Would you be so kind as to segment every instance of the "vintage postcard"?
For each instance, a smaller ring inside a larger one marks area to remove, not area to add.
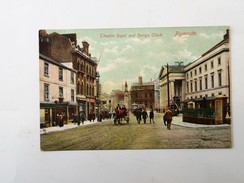
[[[47,29],[39,30],[40,120],[40,145],[42,151],[85,150],[160,149],[213,148],[230,148],[232,139],[231,134],[231,67],[230,44],[230,26],[207,26],[205,27],[174,27],[106,29],[87,29],[53,30]]]

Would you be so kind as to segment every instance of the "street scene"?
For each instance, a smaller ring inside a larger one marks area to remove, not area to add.
[[[169,131],[162,121],[162,114],[156,114],[155,119],[155,124],[151,123],[147,119],[147,123],[138,125],[135,116],[131,116],[131,122],[127,125],[123,120],[123,124],[117,126],[113,124],[113,120],[106,120],[102,122],[86,122],[83,126],[73,125],[68,129],[61,131],[56,131],[60,129],[50,129],[50,131],[42,132],[41,139],[41,149],[48,151],[71,150],[104,150],[147,149],[164,149],[175,148],[179,149],[194,148],[225,148],[231,146],[231,134],[230,125],[223,125],[219,126],[213,125],[201,125],[189,123],[182,123],[182,116],[174,117],[172,124],[171,130]]]
[[[157,28],[98,29],[46,30],[39,30],[40,106],[40,122],[41,150],[46,151],[73,150],[104,150],[137,149],[155,149],[218,148],[231,148],[231,86],[230,41],[230,28],[226,26],[215,26],[213,27],[191,27]]]

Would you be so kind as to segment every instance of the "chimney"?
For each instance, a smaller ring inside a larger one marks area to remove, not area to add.
[[[89,56],[89,46],[88,42],[84,41],[82,42],[83,48],[83,52],[87,55]]]
[[[139,76],[138,79],[139,85],[142,85],[143,81],[142,80],[142,76]]]

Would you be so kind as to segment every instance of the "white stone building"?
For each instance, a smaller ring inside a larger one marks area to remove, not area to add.
[[[167,107],[169,103],[170,105],[174,103],[177,103],[178,106],[180,106],[180,102],[185,99],[185,72],[184,70],[185,66],[183,65],[169,65],[168,68],[170,70],[167,70],[167,66],[165,65],[163,65],[160,71],[159,76],[160,96],[160,107],[163,112]],[[169,99],[170,101],[168,102],[168,86],[167,75],[168,73],[169,81]]]
[[[203,52],[202,56],[187,66],[185,68],[186,94],[185,99],[188,100],[194,99],[195,101],[203,99],[210,99],[215,97],[221,95],[228,97],[227,102],[230,103],[230,57],[229,30],[225,33],[223,40],[204,53]],[[202,106],[197,106],[200,107]]]

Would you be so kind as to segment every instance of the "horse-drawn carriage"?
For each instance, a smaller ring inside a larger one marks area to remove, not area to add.
[[[125,122],[126,120],[126,124],[129,124],[129,114],[126,108],[125,107],[119,108],[121,107],[117,107],[115,110],[115,114],[113,115],[114,119],[114,123],[115,125],[122,124],[123,119]]]

